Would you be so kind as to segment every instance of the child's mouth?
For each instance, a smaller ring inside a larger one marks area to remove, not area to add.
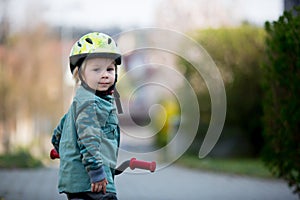
[[[109,83],[103,83],[99,82],[98,85],[109,85]]]

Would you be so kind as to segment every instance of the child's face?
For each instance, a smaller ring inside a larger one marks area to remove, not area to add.
[[[88,85],[90,87],[95,90],[102,91],[106,91],[114,84],[115,80],[115,75],[116,71],[115,66],[115,62],[113,59],[105,58],[91,58],[86,61],[86,64],[83,76],[85,81]]]

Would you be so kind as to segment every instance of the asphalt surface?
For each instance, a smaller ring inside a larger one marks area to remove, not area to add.
[[[233,175],[219,174],[193,170],[173,165],[159,170],[153,173],[143,173],[135,174],[128,170],[116,177],[116,182],[119,200],[146,200],[150,199],[161,200],[179,200],[183,199],[190,200],[198,200],[202,199],[207,200],[270,200],[296,200],[297,198],[288,187],[286,183],[280,180],[253,178]],[[57,178],[58,170],[55,166],[51,168],[47,168],[24,170],[0,170],[0,200],[64,200],[67,196],[58,194],[57,189]]]
[[[284,181],[275,179],[264,179],[216,173],[190,169],[173,165],[162,168],[159,155],[156,155],[152,158],[137,158],[147,160],[154,160],[158,161],[157,171],[153,173],[138,170],[132,171],[128,169],[120,175],[116,176],[116,184],[119,200],[211,200],[294,200],[298,199]],[[0,200],[64,200],[68,198],[63,194],[58,194],[57,184],[58,174],[58,166],[59,160],[51,161],[52,167],[37,169],[22,170],[16,169],[0,170]],[[125,127],[121,130],[124,132],[121,143],[121,148],[123,151],[119,156],[119,161],[123,161],[133,156],[143,156],[138,153],[128,154],[125,152],[130,151],[136,152],[151,151],[152,141],[139,139],[142,133],[144,138],[152,134],[150,131],[140,130],[136,128]],[[134,136],[126,135],[126,132]]]

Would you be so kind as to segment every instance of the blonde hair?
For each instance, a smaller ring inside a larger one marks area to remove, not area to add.
[[[82,72],[85,70],[86,66],[86,59],[82,62],[81,66],[76,66],[74,70],[73,71],[73,78],[75,81],[76,85],[82,84],[81,83],[81,81],[79,75],[79,68],[82,68],[80,69],[82,78],[84,79],[84,74]]]

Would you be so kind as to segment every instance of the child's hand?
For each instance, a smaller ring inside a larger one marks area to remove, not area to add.
[[[109,182],[105,179],[102,180],[102,181],[94,183],[91,184],[91,191],[94,192],[98,192],[103,191],[104,195],[106,192],[106,186],[108,183]]]

